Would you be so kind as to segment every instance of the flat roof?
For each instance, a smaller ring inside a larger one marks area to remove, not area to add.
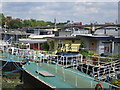
[[[18,31],[12,31],[14,32],[10,31],[11,32],[5,32],[7,33],[3,32],[1,33],[12,35],[30,35],[31,33],[22,32]]]
[[[71,36],[60,36],[62,37],[59,36],[57,37],[52,37],[52,39],[78,39],[80,38],[73,36],[75,37]]]
[[[120,39],[120,36],[113,36],[101,35],[78,35],[76,36],[77,38],[84,37],[90,38],[101,39]]]
[[[34,39],[29,38],[25,39],[19,39],[19,42],[30,43],[43,43],[47,41],[47,39]]]

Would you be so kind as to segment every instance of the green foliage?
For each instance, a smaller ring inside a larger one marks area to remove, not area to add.
[[[88,55],[93,55],[96,54],[92,51],[88,51]]]
[[[113,84],[120,87],[120,80],[113,80],[112,83]]]
[[[3,13],[0,13],[0,26],[4,27],[6,18],[5,17]]]
[[[114,60],[111,59],[109,59],[105,61],[111,62]]]
[[[84,55],[88,55],[88,50],[82,49],[80,50],[80,54]]]
[[[15,19],[11,19],[13,20],[8,20],[7,27],[9,29],[15,29],[25,27],[29,27],[40,26],[44,26],[53,25],[55,24],[49,21],[46,22],[41,20],[32,19],[24,20],[20,20],[22,21]],[[5,21],[8,19],[3,15],[5,14],[0,13],[0,24],[4,29],[5,27]]]
[[[20,78],[18,77],[20,77],[20,73],[11,73],[2,75],[3,76],[1,82],[2,80],[1,84],[2,82],[2,90],[8,90],[6,89],[12,90],[16,90],[16,87],[21,85],[21,89],[23,87],[22,84],[22,82],[20,82]]]
[[[94,55],[94,52],[93,52],[89,50],[84,49],[80,49],[80,52],[79,53],[83,55]]]
[[[47,42],[46,42],[43,44],[42,45],[43,50],[48,51],[49,51],[49,46]]]
[[[84,42],[81,42],[79,49],[80,48],[84,48],[85,47]]]
[[[120,58],[120,54],[116,54],[109,57],[116,58]]]
[[[81,53],[83,55],[93,55],[96,54],[92,51],[85,49],[84,50],[85,46],[85,45],[83,41],[81,41],[81,43],[79,47],[80,52],[78,53]]]
[[[28,27],[41,26],[53,25],[53,23],[51,22],[47,22],[40,20],[31,19],[29,20],[25,20],[23,21],[23,25],[24,27]]]
[[[13,19],[9,21],[8,24],[7,24],[9,29],[13,29],[22,28],[23,25],[21,21],[19,20]]]
[[[65,22],[63,23],[57,23],[57,25],[64,25],[68,23]]]
[[[30,20],[24,20],[23,23],[24,28],[25,27],[32,26]]]
[[[52,39],[49,43],[49,47],[50,51],[53,51],[54,49],[54,41]]]

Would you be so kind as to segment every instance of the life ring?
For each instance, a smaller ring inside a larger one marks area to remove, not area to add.
[[[85,59],[83,59],[82,62],[84,63],[88,60]]]
[[[109,47],[105,47],[104,50],[105,52],[109,52],[110,48],[109,50]]]
[[[104,88],[102,84],[101,83],[97,83],[95,87],[95,90],[99,90],[99,86],[100,86],[100,90],[104,90]]]

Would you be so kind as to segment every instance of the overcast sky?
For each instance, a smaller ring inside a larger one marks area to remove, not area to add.
[[[115,22],[118,18],[118,3],[116,2],[83,2],[2,2],[0,6],[2,8],[0,12],[3,12],[5,16],[12,16],[14,18],[31,19],[31,18],[34,19],[48,21],[53,21],[55,17],[57,20],[57,22],[64,22],[68,20],[69,20],[77,22],[84,22],[82,23],[87,24],[91,22],[95,22],[97,21],[98,23],[111,22]]]

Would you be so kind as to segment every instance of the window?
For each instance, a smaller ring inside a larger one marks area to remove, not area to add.
[[[58,42],[58,48],[62,48],[62,41],[60,39]]]
[[[75,43],[75,40],[72,40],[72,43]]]
[[[94,45],[94,43],[91,44]]]

